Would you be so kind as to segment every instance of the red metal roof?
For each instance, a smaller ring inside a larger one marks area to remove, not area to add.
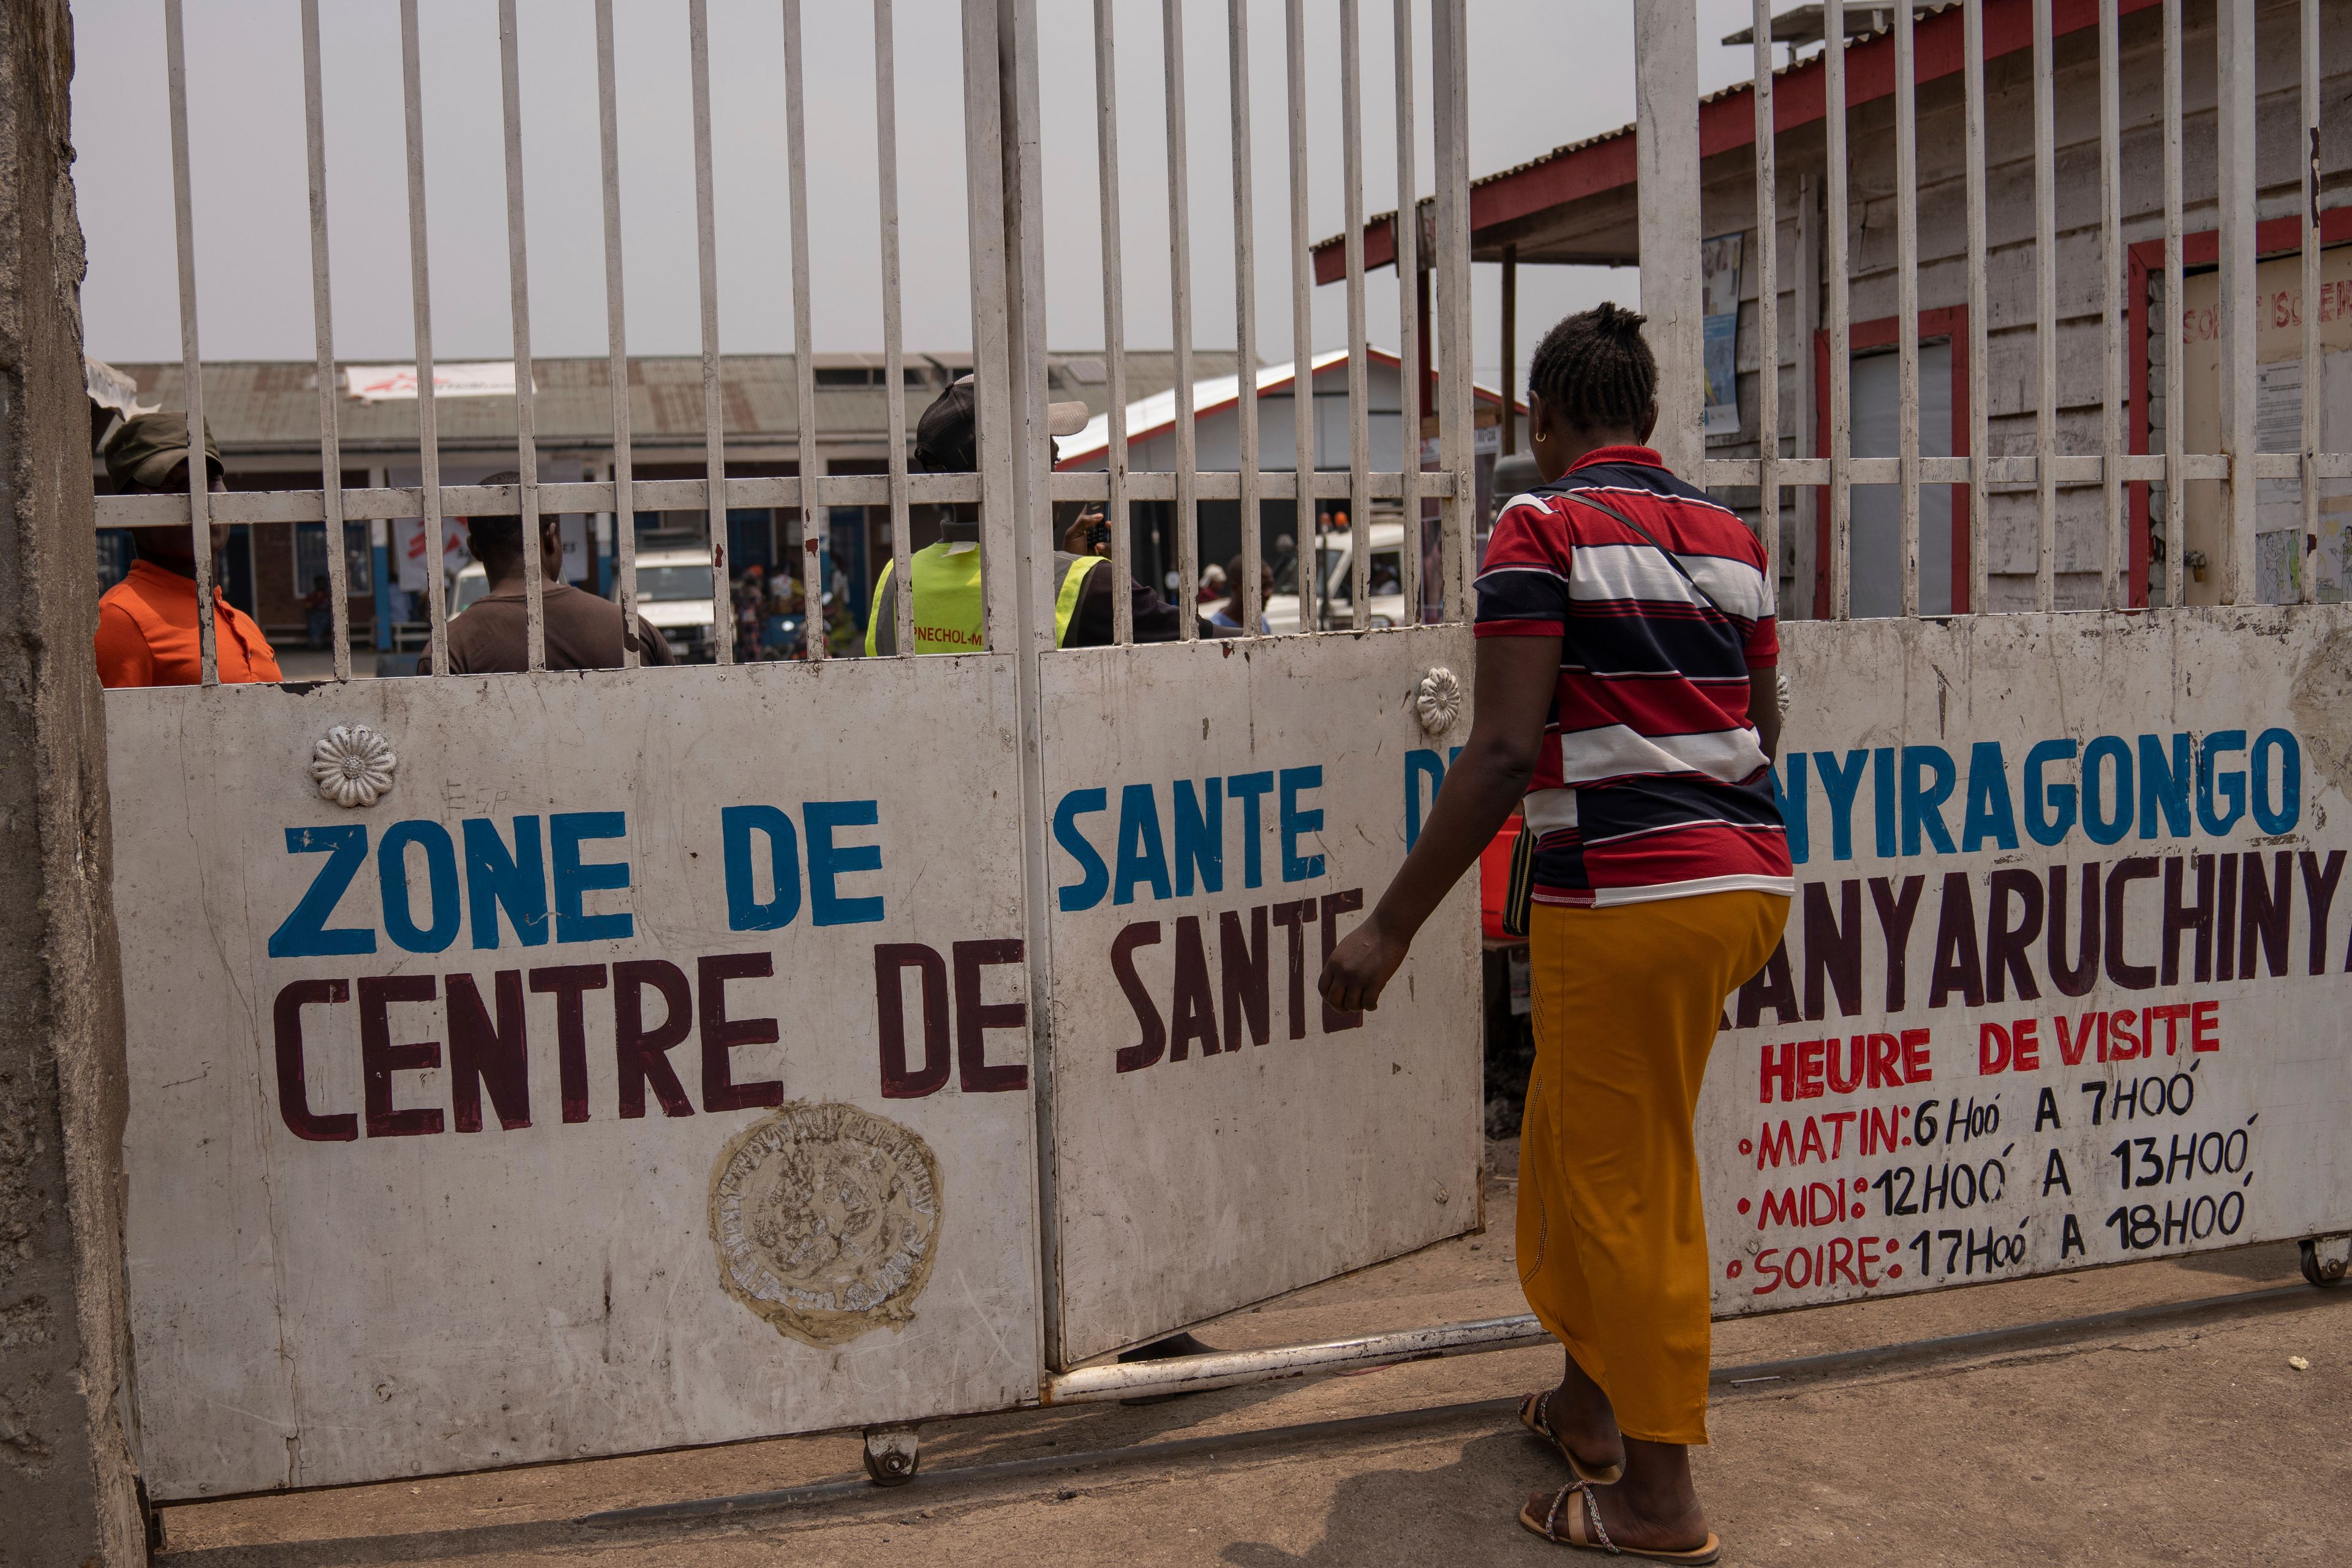
[[[1634,126],[1628,125],[1472,182],[1470,216],[1472,246],[1478,247],[1480,231],[1637,183]],[[1752,146],[1756,135],[1752,83],[1742,83],[1709,95],[1699,103],[1701,157]],[[1773,112],[1777,134],[1822,120],[1827,91],[1822,55],[1775,73]],[[1915,75],[1920,84],[1961,73],[1964,68],[1963,10],[1955,5],[1916,23]],[[1890,32],[1848,47],[1845,56],[1848,109],[1894,95],[1895,84],[1894,39]],[[1984,51],[1988,60],[2032,47],[2032,0],[1986,0],[1983,9]],[[1394,262],[1393,212],[1370,219],[1364,230],[1364,264],[1368,270]],[[2100,0],[2053,0],[2053,37],[2096,27]],[[1316,281],[1326,284],[1345,279],[1344,236],[1334,236],[1313,247]],[[2119,14],[2127,15],[2159,5],[2163,0],[2119,0]]]

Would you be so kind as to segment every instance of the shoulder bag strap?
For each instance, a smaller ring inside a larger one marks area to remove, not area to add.
[[[1673,552],[1668,550],[1645,529],[1628,516],[1577,489],[1565,488],[1549,493],[1575,501],[1608,516],[1631,530],[1662,554],[1673,567],[1709,605],[1728,618],[1736,618],[1690,573]]]

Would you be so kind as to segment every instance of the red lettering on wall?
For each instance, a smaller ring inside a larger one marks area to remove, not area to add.
[[[944,1086],[951,1065],[949,1039],[950,1005],[946,964],[936,950],[920,943],[878,943],[874,952],[882,1096],[892,1099],[923,1098]],[[908,1061],[902,970],[911,967],[919,971],[925,1061],[921,1070],[910,1070]]]
[[[274,1042],[281,1121],[297,1137],[308,1141],[331,1142],[356,1141],[358,1134],[357,1116],[351,1112],[320,1116],[311,1110],[307,1097],[307,1079],[300,1011],[303,1005],[344,1004],[350,998],[350,984],[344,979],[315,979],[292,982],[281,988],[273,1004]]]
[[[487,1087],[502,1131],[518,1130],[530,1126],[523,976],[520,970],[506,970],[492,975],[498,1018],[494,1025],[471,974],[452,973],[446,980],[451,1082],[456,1130],[462,1133],[478,1132],[482,1127],[482,1091]]]
[[[1204,1058],[1221,1053],[1215,1017],[1215,1009],[1199,917],[1186,914],[1176,920],[1170,1061],[1187,1060],[1191,1044],[1197,1042]]]
[[[569,1123],[589,1121],[590,1111],[585,1059],[584,992],[604,989],[609,982],[605,965],[560,965],[530,970],[529,986],[534,994],[551,994],[555,995],[562,1121]]]
[[[394,1108],[391,1075],[396,1070],[427,1070],[441,1066],[440,1042],[425,1041],[392,1045],[388,1007],[394,1002],[428,1002],[436,999],[438,987],[432,974],[363,976],[357,982],[367,1131],[369,1137],[434,1135],[443,1131],[443,1114],[439,1107],[397,1110]]]
[[[775,1106],[782,1103],[782,1081],[772,1079],[737,1084],[732,1081],[730,1051],[742,1046],[777,1043],[781,1036],[774,1018],[730,1019],[723,989],[728,980],[772,977],[772,954],[764,952],[704,956],[698,959],[703,1108],[707,1113]]]
[[[1124,927],[1114,940],[1110,952],[1111,968],[1138,1020],[1141,1034],[1137,1043],[1118,1049],[1116,1058],[1116,1070],[1122,1073],[1139,1070],[1159,1062],[1167,1049],[1166,1028],[1148,989],[1135,970],[1133,953],[1137,948],[1160,942],[1160,923],[1155,921],[1136,922]],[[1294,995],[1300,966],[1294,929],[1293,955]]]
[[[666,1116],[679,1117],[693,1115],[693,1107],[666,1053],[685,1040],[694,1022],[690,986],[682,970],[666,960],[620,962],[612,966],[619,1115],[627,1120],[645,1116],[645,1090],[650,1083]],[[661,1023],[650,1028],[644,1024],[644,994],[649,988],[659,993],[667,1009]]]
[[[985,1056],[985,1032],[991,1029],[1026,1029],[1027,1016],[1025,1000],[990,1004],[982,1001],[982,971],[985,967],[1023,963],[1025,944],[1020,940],[959,941],[952,945],[956,1012],[957,1051],[961,1088],[967,1093],[1019,1091],[1029,1085],[1026,1063],[989,1064]]]

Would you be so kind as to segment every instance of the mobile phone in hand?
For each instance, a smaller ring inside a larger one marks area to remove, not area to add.
[[[1091,526],[1088,534],[1089,549],[1098,550],[1105,549],[1109,545],[1111,535],[1107,521],[1098,521]]]

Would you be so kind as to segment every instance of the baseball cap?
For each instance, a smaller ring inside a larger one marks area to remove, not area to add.
[[[188,427],[185,414],[178,412],[148,413],[126,421],[107,444],[105,451],[106,471],[119,489],[128,483],[152,489],[162,488],[173,469],[189,459]],[[216,445],[206,429],[204,445],[209,474],[222,475],[225,471]]]
[[[924,412],[917,425],[914,458],[925,471],[936,473],[976,472],[976,420],[972,375],[958,377]],[[1047,405],[1048,434],[1056,437],[1073,436],[1084,429],[1092,416],[1085,402],[1054,402]]]

